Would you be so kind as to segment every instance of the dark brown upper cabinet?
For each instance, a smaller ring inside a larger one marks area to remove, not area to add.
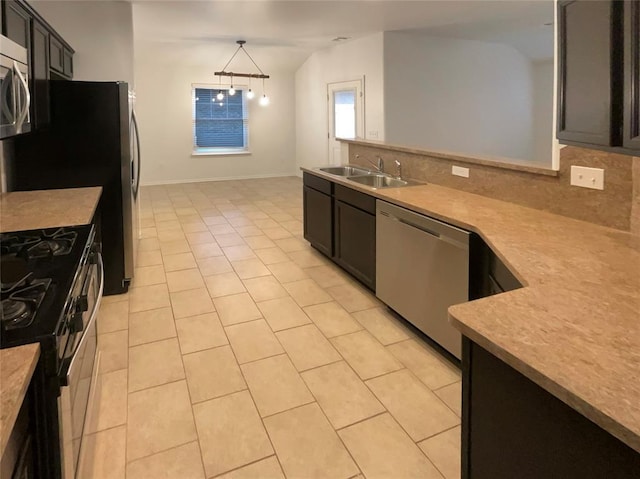
[[[50,108],[49,81],[53,79],[60,80],[71,80],[73,76],[73,50],[47,22],[26,2],[22,0],[2,0],[0,4],[2,23],[2,34],[26,48],[28,52],[29,62],[29,78],[31,97],[31,114],[33,130],[45,128],[50,125]]]
[[[27,9],[20,3],[12,1],[3,1],[3,24],[2,26],[4,35],[28,50],[30,49],[31,29],[31,16]]]
[[[50,35],[45,26],[38,21],[33,19],[33,27],[31,65],[33,90],[32,88],[33,108],[33,121],[36,129],[47,127],[50,123],[49,86],[50,73],[49,54]]]
[[[640,146],[638,119],[638,6],[636,1],[606,0],[574,0],[558,2],[558,73],[557,136],[561,143],[629,154],[638,154]]]
[[[625,84],[624,93],[624,133],[623,144],[624,148],[640,151],[640,4],[636,1],[627,1],[625,5],[624,26],[624,66],[624,80]]]

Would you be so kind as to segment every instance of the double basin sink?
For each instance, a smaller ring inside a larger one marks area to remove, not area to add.
[[[400,187],[420,184],[415,182],[392,177],[386,174],[369,170],[364,168],[349,166],[337,166],[335,167],[328,167],[318,168],[318,170],[332,175],[343,177],[350,181],[376,189],[381,188]]]

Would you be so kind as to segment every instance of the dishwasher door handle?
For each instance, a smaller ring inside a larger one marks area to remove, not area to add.
[[[440,234],[434,231],[427,229],[427,228],[406,220],[392,216],[390,216],[390,219],[397,221],[406,225],[417,229],[436,238],[440,238],[441,236]]]
[[[415,228],[434,237],[439,238],[440,234],[439,233],[429,229],[424,226],[418,224],[396,216],[384,210],[380,210],[379,214],[388,218],[393,221],[397,221],[408,226]]]
[[[440,233],[436,232],[416,223],[409,221],[405,219],[396,217],[385,212],[380,213],[390,219],[416,229],[431,236],[440,240],[448,243],[465,250],[469,250],[468,242],[463,242],[450,237]]]

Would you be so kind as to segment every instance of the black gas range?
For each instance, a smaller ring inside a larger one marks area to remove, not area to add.
[[[80,388],[87,393],[85,399],[76,398],[79,381],[92,381],[95,353],[97,346],[95,320],[101,297],[104,277],[101,257],[92,225],[24,231],[0,234],[0,349],[36,342],[40,342],[41,354],[28,394],[32,422],[29,441],[33,456],[34,477],[53,479],[74,477],[82,438],[84,421],[71,421],[69,415],[76,407],[73,417],[85,417],[89,395],[89,387]],[[74,396],[73,404],[68,404],[70,395]]]

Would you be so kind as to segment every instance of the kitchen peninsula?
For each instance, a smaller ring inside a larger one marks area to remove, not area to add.
[[[517,290],[450,307],[450,321],[471,341],[610,434],[637,466],[640,462],[640,388],[634,379],[640,372],[640,312],[640,237],[626,232],[434,184],[374,190],[317,170],[302,168],[307,173],[321,177],[478,234],[525,287]],[[474,403],[465,393],[463,410],[468,414]],[[463,431],[463,466],[469,445],[464,438],[469,431]],[[483,437],[482,444],[490,446],[492,439]]]

